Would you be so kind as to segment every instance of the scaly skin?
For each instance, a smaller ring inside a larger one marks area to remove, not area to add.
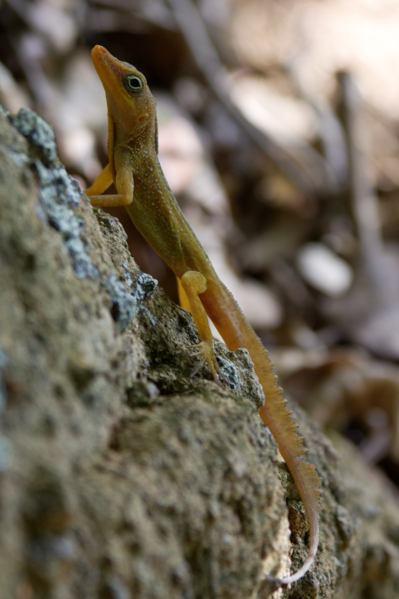
[[[314,562],[319,540],[319,501],[321,481],[314,466],[303,461],[304,448],[295,423],[278,386],[268,354],[230,293],[217,276],[209,259],[181,211],[168,185],[158,160],[156,104],[144,76],[129,64],[117,60],[104,47],[96,46],[92,51],[92,59],[105,90],[108,108],[109,140],[109,163],[86,192],[94,206],[124,205],[137,228],[155,250],[172,269],[182,286],[185,305],[189,305],[201,338],[199,352],[210,367],[216,382],[221,374],[213,350],[211,333],[206,313],[214,323],[230,350],[245,347],[249,352],[265,395],[265,405],[260,408],[260,416],[272,433],[301,495],[306,511],[310,533],[309,554],[303,566],[294,574],[282,579],[266,578],[280,584],[290,584],[303,576]],[[101,195],[112,183],[116,183],[117,195]]]

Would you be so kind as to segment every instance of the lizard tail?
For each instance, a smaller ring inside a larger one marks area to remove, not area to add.
[[[271,361],[265,348],[245,318],[233,297],[224,285],[219,280],[208,285],[208,291],[201,295],[201,299],[209,316],[219,331],[231,351],[244,346],[248,351],[254,364],[255,371],[263,388],[265,396],[265,403],[260,409],[260,416],[271,432],[277,443],[281,454],[297,486],[305,508],[309,527],[309,551],[308,556],[302,567],[294,574],[282,579],[268,579],[280,584],[289,584],[298,580],[305,574],[315,560],[319,539],[319,500],[321,493],[321,480],[314,465],[305,462],[302,457],[306,450],[302,443],[303,439],[297,434],[297,426],[278,385]]]
[[[297,428],[291,413],[288,409],[286,400],[282,397],[280,388],[277,383],[277,378],[273,371],[272,364],[266,350],[262,345],[261,351],[257,348],[256,356],[252,357],[251,349],[247,346],[249,352],[254,363],[256,373],[265,393],[265,404],[259,409],[259,414],[263,421],[269,429],[276,441],[281,454],[297,486],[304,505],[309,526],[309,551],[308,556],[303,565],[299,570],[290,576],[280,579],[267,576],[266,580],[271,580],[277,584],[290,584],[298,580],[309,570],[315,559],[319,542],[319,500],[321,493],[321,480],[313,464],[309,464],[303,460],[302,456],[307,451],[303,445],[302,439],[297,432]]]
[[[315,560],[319,539],[319,500],[321,493],[321,480],[314,465],[305,462],[302,457],[306,450],[302,442],[302,438],[298,435],[296,425],[277,384],[276,377],[273,372],[270,360],[265,352],[269,364],[267,369],[266,360],[260,368],[264,372],[258,373],[256,366],[255,368],[265,393],[265,405],[261,407],[259,412],[263,422],[267,425],[277,442],[281,454],[297,486],[305,508],[309,527],[309,551],[308,556],[301,568],[295,573],[287,577],[280,579],[267,576],[266,579],[273,581],[278,584],[290,584],[300,579],[309,569]]]

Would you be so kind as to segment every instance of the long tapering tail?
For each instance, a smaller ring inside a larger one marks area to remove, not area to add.
[[[297,486],[305,508],[309,526],[309,554],[302,567],[294,574],[283,579],[267,578],[279,584],[289,584],[298,580],[308,571],[315,559],[319,540],[319,500],[321,493],[321,480],[314,465],[305,462],[302,457],[306,450],[298,433],[296,424],[278,385],[271,361],[265,348],[245,318],[230,292],[220,281],[214,281],[209,284],[206,292],[200,296],[209,316],[219,331],[230,350],[244,347],[249,351],[255,370],[263,389],[265,396],[265,404],[261,407],[259,412],[263,421],[269,428],[278,445],[281,454]]]

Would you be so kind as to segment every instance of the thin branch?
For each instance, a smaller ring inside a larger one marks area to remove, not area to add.
[[[348,183],[348,159],[345,136],[345,133],[339,120],[327,102],[322,97],[316,97],[308,91],[304,85],[303,85],[293,61],[285,65],[285,70],[290,78],[298,94],[312,109],[318,121],[324,156],[329,167],[327,174],[330,178],[330,186],[337,192],[341,191],[347,187]]]
[[[375,178],[371,162],[367,127],[365,123],[364,105],[358,90],[350,73],[343,71],[338,74],[338,78],[341,88],[350,172],[351,206],[362,255],[368,274],[377,285],[383,276],[385,282],[385,273],[381,270],[383,247],[378,209],[378,199],[375,193]]]
[[[298,164],[298,159],[269,136],[262,132],[248,121],[232,101],[226,90],[226,82],[228,78],[228,74],[217,53],[209,36],[203,21],[197,9],[191,0],[167,0],[173,11],[177,22],[184,37],[198,66],[214,93],[234,119],[245,131],[250,138],[281,170],[303,193],[310,195],[333,192],[328,174],[328,166],[324,160],[310,145],[302,143],[302,147],[306,148],[307,162],[313,165],[311,170],[308,165]]]

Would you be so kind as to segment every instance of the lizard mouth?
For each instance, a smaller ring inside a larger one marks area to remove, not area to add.
[[[146,82],[144,76],[140,73],[131,65],[125,62],[120,61],[113,56],[102,46],[96,45],[92,50],[91,54],[94,66],[105,90],[108,107],[116,120],[123,122],[129,121],[129,125],[132,129],[136,128],[138,123],[144,124],[150,119],[150,110],[135,100],[142,95],[134,95],[135,89],[129,94],[126,83],[129,76],[134,78],[137,72],[137,77],[145,86]]]
[[[92,50],[91,54],[93,62],[99,77],[106,91],[110,93],[113,96],[117,96],[120,89],[121,82],[125,76],[135,69],[132,65],[118,60],[102,46],[96,45]]]
[[[112,92],[113,88],[115,88],[118,81],[127,69],[122,66],[121,62],[112,56],[104,47],[97,45],[93,49],[91,53],[93,63],[101,81],[106,89]]]

